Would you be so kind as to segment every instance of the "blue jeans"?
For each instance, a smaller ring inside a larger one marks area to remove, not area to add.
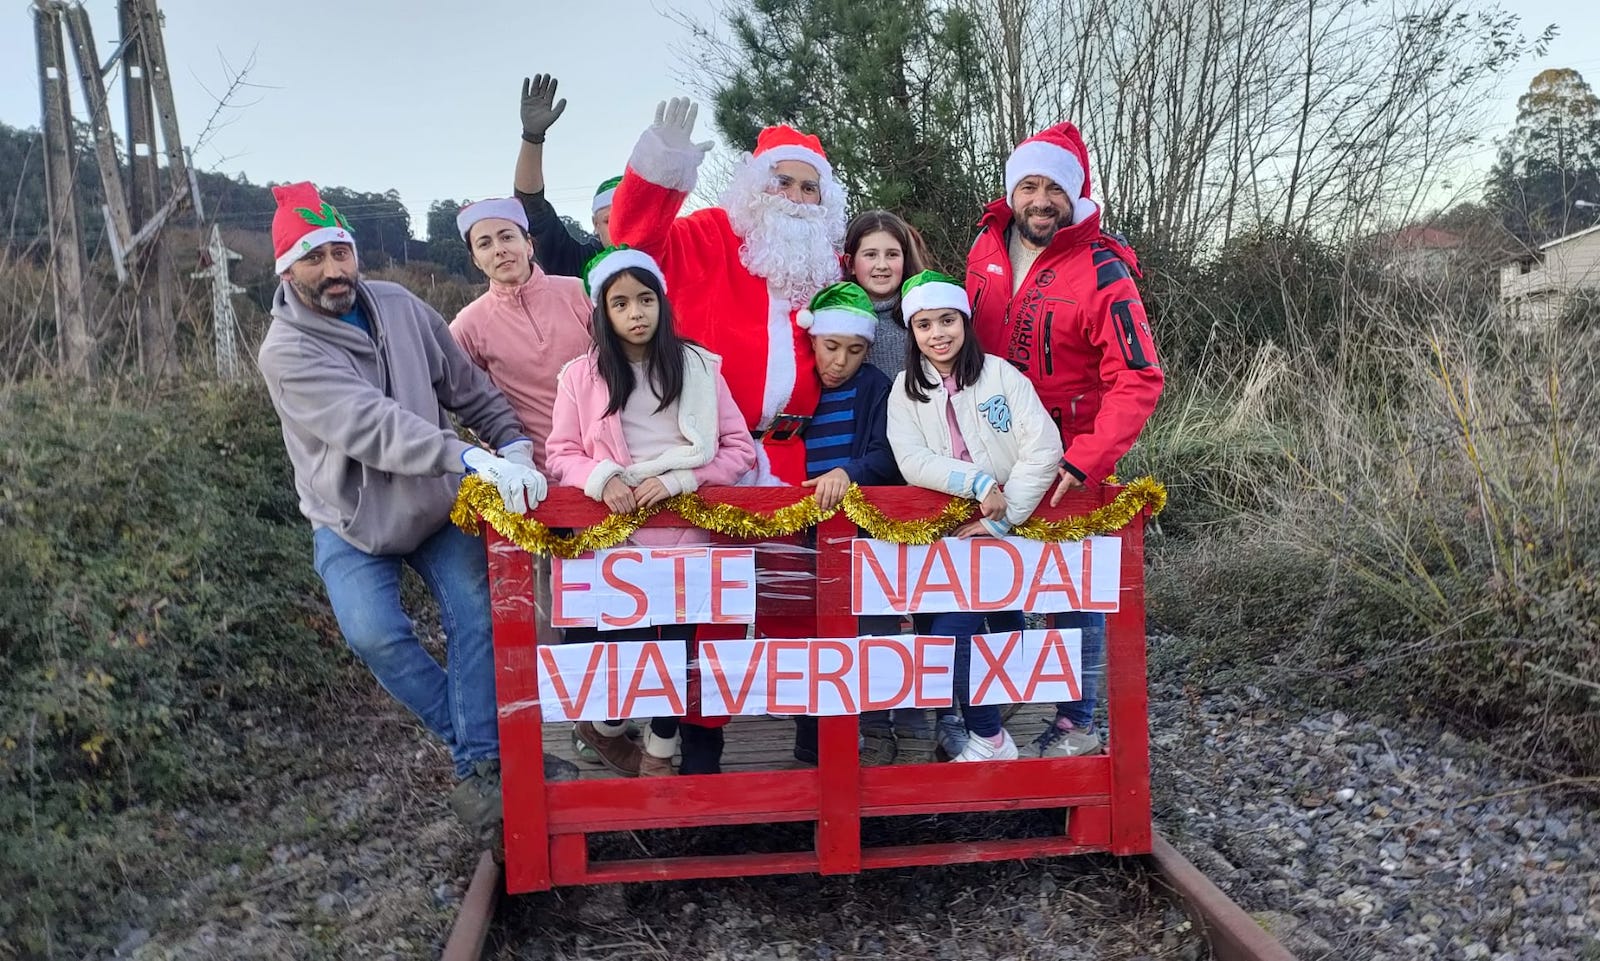
[[[347,643],[383,687],[449,747],[458,778],[471,775],[474,762],[499,757],[491,613],[484,543],[447,523],[407,555],[371,555],[351,545],[327,527],[314,530],[314,566],[325,585],[335,617]],[[437,602],[447,643],[446,666],[442,667],[422,646],[401,603],[400,584],[402,562],[415,569]]]
[[[1054,614],[1052,627],[1063,629],[1079,628],[1082,632],[1081,661],[1082,682],[1080,688],[1081,700],[1057,703],[1057,716],[1066,718],[1076,727],[1087,731],[1093,729],[1099,679],[1103,674],[1104,668],[1106,617],[1104,613],[1075,611]]]
[[[979,633],[998,633],[1024,630],[1024,618],[1020,611],[990,613],[950,612],[916,616],[914,620],[918,633],[937,636],[951,636],[956,637],[953,686],[957,702],[961,707],[967,730],[973,734],[989,738],[999,734],[1002,726],[1002,713],[999,705],[972,706],[970,702],[971,635]]]

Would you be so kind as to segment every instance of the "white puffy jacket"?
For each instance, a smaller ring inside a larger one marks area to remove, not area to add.
[[[951,397],[962,437],[972,459],[970,463],[955,458],[946,409],[947,394],[941,384],[930,391],[926,403],[913,402],[905,393],[905,371],[897,376],[889,398],[887,432],[896,461],[908,484],[979,500],[996,481],[1003,485],[1007,505],[1006,525],[988,525],[996,535],[1029,519],[1057,477],[1063,450],[1058,430],[1027,378],[999,356],[986,355],[978,382]],[[925,359],[921,362],[928,378],[937,383],[942,379]]]

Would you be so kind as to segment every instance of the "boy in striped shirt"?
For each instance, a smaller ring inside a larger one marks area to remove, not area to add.
[[[887,405],[892,385],[889,376],[865,360],[868,347],[874,342],[877,320],[868,293],[855,283],[843,282],[822,289],[796,320],[811,335],[822,392],[816,411],[805,431],[807,478],[803,485],[813,489],[817,503],[825,511],[840,503],[852,482],[866,487],[903,484],[886,433]],[[862,760],[865,764],[934,762],[935,742],[926,712],[919,710],[867,712],[861,716]],[[800,761],[816,762],[816,719],[797,718],[795,755]],[[860,617],[859,630],[863,636],[901,634],[901,619],[892,616]]]

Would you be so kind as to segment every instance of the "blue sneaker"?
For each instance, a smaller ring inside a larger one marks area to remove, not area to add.
[[[941,714],[936,721],[936,740],[939,748],[947,758],[952,759],[962,754],[967,745],[968,735],[964,721],[959,714]]]

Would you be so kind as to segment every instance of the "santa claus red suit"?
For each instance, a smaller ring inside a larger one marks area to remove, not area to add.
[[[973,308],[972,320],[984,351],[1007,359],[1030,379],[1060,430],[1065,451],[1062,467],[1084,481],[1097,483],[1113,472],[1117,461],[1130,448],[1156,405],[1165,380],[1134,277],[1139,270],[1132,249],[1102,231],[1100,205],[1090,198],[1088,152],[1075,126],[1062,122],[1022,142],[1006,163],[1006,195],[989,204],[979,222],[981,230],[968,256],[966,286]],[[1014,276],[1014,257],[1026,259],[1016,242],[1012,199],[1019,182],[1030,176],[1044,176],[1061,186],[1070,200],[1071,214],[1019,279]]]
[[[813,414],[820,394],[809,337],[793,320],[816,291],[839,278],[838,253],[845,227],[845,198],[817,138],[780,125],[765,129],[716,207],[677,216],[697,178],[698,167],[709,145],[689,143],[692,107],[686,125],[664,105],[655,122],[639,139],[613,201],[611,225],[613,241],[646,251],[662,266],[679,331],[724,358],[723,375],[756,440],[758,464],[747,485],[797,485],[805,479],[804,445],[799,433]],[[771,190],[774,166],[788,159],[811,164],[820,176],[821,204],[796,204]]]

